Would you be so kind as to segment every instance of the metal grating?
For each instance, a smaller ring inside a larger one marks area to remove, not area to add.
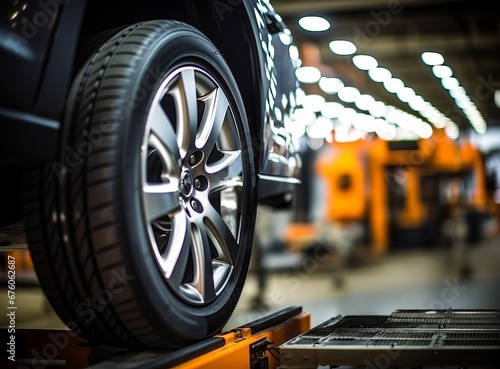
[[[366,365],[382,358],[392,366],[403,365],[451,365],[500,366],[500,310],[453,310],[398,310],[387,316],[374,315],[358,316],[339,316],[331,319],[280,346],[281,359],[280,368],[316,368],[320,365],[338,366],[343,365]]]

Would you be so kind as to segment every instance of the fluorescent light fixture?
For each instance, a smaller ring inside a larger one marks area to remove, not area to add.
[[[355,100],[355,104],[360,110],[369,111],[371,107],[375,104],[375,99],[370,95],[366,94],[362,94]]]
[[[404,87],[396,92],[398,98],[402,101],[407,103],[416,95],[415,90],[409,87]]]
[[[420,114],[427,119],[431,120],[431,118],[439,115],[439,111],[434,107],[430,104],[427,104],[426,102],[424,109],[420,111]]]
[[[366,132],[375,132],[377,126],[375,122],[375,118],[373,116],[361,113],[358,113],[353,123],[356,128]]]
[[[392,93],[396,93],[401,90],[405,87],[403,82],[401,79],[397,78],[391,78],[384,81],[383,84],[386,90]]]
[[[330,94],[334,94],[344,87],[344,83],[339,78],[321,77],[319,81],[319,86],[323,91],[324,92]]]
[[[355,109],[351,108],[344,108],[340,113],[338,118],[341,124],[349,126],[355,118],[357,113]]]
[[[304,108],[300,108],[295,110],[293,117],[292,117],[294,122],[299,122],[300,125],[306,126],[312,123],[316,118],[316,114],[312,111]]]
[[[375,117],[385,117],[387,110],[386,106],[383,102],[379,101],[377,101],[370,107],[369,112],[370,114]]]
[[[322,17],[318,16],[307,16],[300,18],[298,22],[301,27],[305,30],[315,32],[324,31],[329,29],[330,25],[329,21]]]
[[[388,79],[392,78],[392,74],[388,69],[380,67],[379,67],[372,69],[368,70],[368,74],[371,79],[376,82],[383,82]]]
[[[377,68],[378,64],[377,60],[373,57],[369,55],[354,55],[352,59],[353,64],[359,69],[364,70],[369,70]]]
[[[316,67],[310,66],[304,66],[296,69],[295,73],[298,80],[303,83],[307,83],[309,84],[318,82],[321,77],[321,73]]]
[[[323,106],[321,110],[321,115],[326,118],[333,119],[333,118],[337,118],[343,110],[344,106],[341,104],[337,102],[326,102]]]
[[[434,52],[424,52],[420,55],[424,63],[431,66],[438,65],[442,64],[444,62],[444,58],[440,53]]]
[[[455,102],[458,107],[465,111],[468,110],[472,109],[474,106],[474,104],[467,95],[463,97],[455,99]]]
[[[433,133],[433,129],[432,128],[428,123],[421,121],[420,123],[415,126],[413,130],[416,134],[422,138],[426,139],[430,137]]]
[[[461,86],[456,86],[458,87],[449,90],[449,94],[455,99],[459,99],[463,98],[467,96],[465,89]]]
[[[334,40],[329,43],[329,47],[331,51],[335,54],[340,55],[350,55],[354,54],[357,50],[356,46],[351,42],[346,40]]]
[[[309,94],[311,95],[306,95],[303,105],[304,108],[314,112],[319,112],[322,108],[325,102],[325,98],[323,96],[315,94]]]
[[[420,111],[426,108],[426,101],[419,95],[415,95],[408,103],[408,104],[413,110],[421,112]]]
[[[354,129],[350,126],[337,126],[335,129],[335,135],[334,137],[336,142],[353,142],[363,138],[366,137],[366,133],[356,129]]]
[[[400,119],[403,113],[403,111],[394,107],[395,106],[388,106],[387,111],[386,117],[385,118],[387,122],[393,123],[397,123]]]
[[[448,78],[452,76],[454,74],[453,73],[450,67],[445,65],[435,65],[432,67],[432,71],[434,75],[438,78]]]
[[[441,83],[445,89],[450,90],[459,87],[459,82],[456,78],[452,77],[447,77],[449,78],[445,78],[441,79]]]
[[[393,140],[396,136],[397,132],[396,131],[396,127],[393,125],[387,122],[385,122],[385,124],[380,123],[376,129],[376,133],[381,139],[386,140]]]
[[[454,140],[458,138],[459,136],[459,129],[456,123],[450,120],[448,120],[444,128],[445,128],[445,132],[447,135],[449,137]]]
[[[345,87],[340,90],[339,89],[338,95],[339,99],[345,102],[349,103],[353,103],[360,95],[360,93],[358,89],[354,87]]]
[[[444,114],[443,114],[438,111],[438,114],[435,115],[428,119],[433,123],[433,125],[437,128],[445,128],[446,124],[449,119],[450,118],[445,117]]]
[[[307,128],[307,135],[311,138],[324,139],[330,134],[334,127],[333,122],[329,119],[320,116],[313,121]]]
[[[479,133],[484,133],[486,130],[486,122],[471,99],[468,97],[466,92],[457,79],[452,77],[453,73],[450,67],[443,65],[444,59],[442,55],[434,52],[426,52],[422,54],[422,60],[427,64],[432,66],[432,71],[435,76],[440,79],[443,87],[448,90],[451,97],[455,100],[455,104],[462,110],[473,128]],[[455,126],[458,131],[458,127],[446,122],[445,125],[446,132],[449,137],[454,139],[458,137],[458,133],[455,132]],[[437,126],[439,126],[432,120],[430,121]],[[438,122],[441,126],[441,121]]]

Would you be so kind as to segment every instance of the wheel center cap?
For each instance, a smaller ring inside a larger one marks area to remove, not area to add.
[[[189,196],[191,193],[193,189],[193,177],[191,172],[189,171],[185,171],[182,175],[180,183],[180,190],[185,196]]]

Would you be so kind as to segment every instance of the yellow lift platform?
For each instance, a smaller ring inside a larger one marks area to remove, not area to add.
[[[96,346],[66,330],[24,329],[16,329],[15,335],[16,349],[16,362],[10,361],[3,347],[0,357],[0,368],[5,369],[153,369],[173,368],[178,369],[230,369],[260,369],[277,368],[279,364],[279,352],[276,347],[310,329],[310,314],[302,311],[302,307],[293,306],[266,316],[250,323],[179,350],[171,351],[154,351],[134,350]],[[1,341],[8,344],[10,334],[6,328],[1,328],[0,333]]]
[[[96,346],[64,330],[16,330],[16,363],[9,362],[7,358],[1,357],[0,368],[35,369],[163,369],[167,368],[184,369],[309,369],[346,367],[353,368],[395,368],[405,366],[413,368],[500,368],[500,309],[488,310],[484,309],[468,310],[397,310],[389,315],[350,315],[334,317],[311,329],[309,314],[303,312],[301,307],[291,306],[240,327],[177,351],[140,351]],[[4,328],[0,333],[3,339],[9,333]]]

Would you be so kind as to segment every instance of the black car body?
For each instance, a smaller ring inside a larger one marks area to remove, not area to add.
[[[300,168],[298,149],[288,129],[296,104],[297,81],[295,77],[296,60],[291,57],[292,35],[267,1],[214,0],[160,1],[11,0],[0,3],[0,167],[3,176],[0,185],[0,229],[24,219],[28,243],[39,280],[56,312],[72,330],[88,339],[110,345],[140,347],[180,347],[220,332],[237,303],[248,267],[257,203],[279,206],[289,204]],[[111,116],[109,125],[97,126],[102,116]]]
[[[24,2],[9,1],[1,3],[0,36],[1,43],[0,114],[1,128],[0,143],[1,163],[16,162],[21,159],[51,161],[55,160],[58,149],[62,115],[80,43],[86,36],[107,29],[134,22],[160,18],[180,20],[192,25],[207,35],[219,49],[230,66],[242,93],[251,124],[254,148],[262,154],[257,164],[261,175],[281,177],[281,181],[274,181],[273,189],[277,183],[296,183],[289,178],[297,177],[300,160],[291,137],[284,128],[284,122],[290,116],[295,105],[295,95],[298,85],[294,73],[296,61],[288,57],[290,43],[283,43],[280,33],[289,36],[289,31],[272,8],[269,2],[261,1],[224,0],[168,2],[163,6],[154,1],[133,1],[39,0]],[[272,192],[270,188],[264,189],[264,193]]]

